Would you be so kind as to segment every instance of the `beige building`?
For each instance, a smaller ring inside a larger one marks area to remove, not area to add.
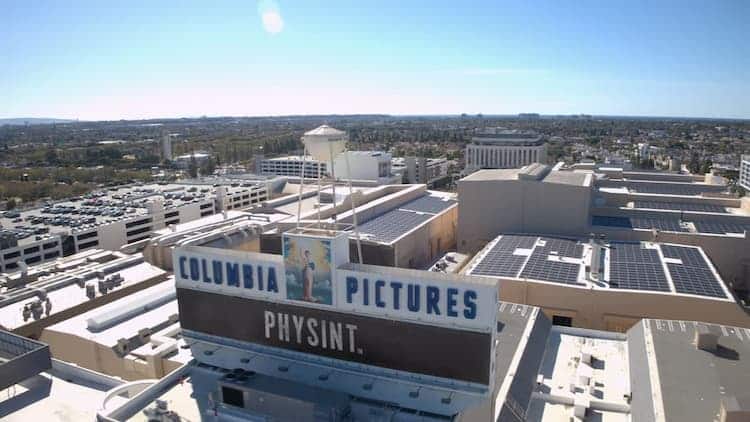
[[[501,233],[530,233],[568,235],[580,235],[586,233],[589,222],[589,211],[593,189],[593,174],[556,171],[545,165],[533,164],[519,169],[480,170],[460,180],[458,186],[459,205],[458,228],[458,252],[475,252]]]
[[[701,248],[691,246],[646,242],[586,242],[560,238],[528,235],[501,235],[475,256],[462,270],[463,274],[498,278],[500,300],[538,306],[557,324],[583,328],[623,332],[644,317],[689,321],[696,320],[750,328],[750,316],[741,308],[715,268]]]
[[[566,168],[559,164],[553,168],[532,165],[519,169],[481,170],[459,181],[459,252],[474,253],[500,233],[521,233],[588,237],[593,233],[611,240],[666,242],[700,246],[710,258],[725,281],[744,303],[748,303],[750,271],[750,245],[746,233],[750,226],[750,199],[734,197],[727,192],[727,186],[711,178],[664,172],[633,172],[617,168],[577,165]]]
[[[0,328],[33,338],[38,338],[44,328],[132,294],[164,281],[168,275],[165,271],[146,262],[141,254],[129,255],[118,252],[95,250],[90,250],[41,265],[26,272],[0,277],[0,287],[2,294],[0,301]]]
[[[44,329],[39,340],[48,344],[54,357],[94,371],[129,380],[160,378],[180,366],[192,360],[192,356],[181,338],[175,289],[173,277],[166,281],[110,303],[61,321]]]
[[[540,136],[533,132],[514,130],[509,130],[501,128],[487,128],[474,134],[471,141],[466,147],[465,155],[466,161],[466,173],[481,169],[516,168],[535,163],[547,163],[547,150],[546,141]]]

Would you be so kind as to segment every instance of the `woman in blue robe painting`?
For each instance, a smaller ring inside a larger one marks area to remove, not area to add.
[[[315,264],[311,258],[310,250],[305,250],[301,258],[303,265],[302,277],[303,281],[303,295],[302,300],[312,302],[316,302],[316,299],[312,296],[313,291],[314,277]]]

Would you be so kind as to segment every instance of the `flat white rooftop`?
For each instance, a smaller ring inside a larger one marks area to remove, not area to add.
[[[103,401],[106,392],[111,388],[121,383],[121,381],[101,374],[53,361],[53,369],[26,380],[0,393],[0,420],[10,422],[50,421],[54,420],[63,421],[94,421]]]
[[[539,383],[526,414],[528,421],[555,421],[570,420],[574,415],[575,403],[594,403],[584,420],[623,422],[632,420],[629,412],[605,410],[615,408],[628,409],[627,397],[631,392],[626,336],[588,330],[571,330],[561,327],[553,326],[548,337],[546,348],[537,379]]]

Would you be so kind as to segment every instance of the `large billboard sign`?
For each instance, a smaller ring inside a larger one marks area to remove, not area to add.
[[[486,385],[490,384],[493,338],[492,334],[365,316],[295,305],[211,293],[189,289],[177,288],[181,328],[231,339],[390,369]]]
[[[283,256],[198,246],[185,246],[174,249],[173,258],[181,322],[183,329],[259,344],[392,369],[479,383],[488,383],[494,354],[498,293],[496,279],[349,263],[349,234],[335,232],[330,235],[284,234],[282,240]]]
[[[280,256],[240,251],[226,250],[216,248],[194,247],[188,247],[177,249],[173,254],[174,273],[177,286],[231,295],[236,295],[273,300],[281,300],[287,297],[283,262]]]
[[[410,270],[364,265],[344,265],[337,272],[340,289],[336,289],[338,308],[343,311],[436,324],[490,331],[496,327],[498,293],[496,281],[477,278],[469,282],[462,276],[415,270]]]

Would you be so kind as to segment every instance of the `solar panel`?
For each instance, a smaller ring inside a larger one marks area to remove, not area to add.
[[[503,235],[497,244],[497,247],[508,250],[506,249],[514,250],[518,248],[527,249],[533,248],[538,238],[537,236],[509,235]]]
[[[490,251],[477,266],[470,272],[475,275],[501,276],[508,277],[517,277],[518,273],[526,260],[526,256],[515,255],[506,251]]]
[[[661,245],[662,254],[668,258],[680,259],[684,265],[688,265],[698,267],[708,267],[703,256],[697,248],[672,245]]]
[[[575,258],[582,258],[583,254],[583,245],[578,242],[573,240],[544,237],[540,239],[546,242],[544,246],[537,246],[537,250],[542,250],[548,254],[555,252],[560,256]]]
[[[723,234],[734,233],[743,233],[747,230],[750,230],[750,225],[710,221],[693,221],[697,231],[701,233]]]
[[[640,243],[612,242],[610,245],[610,260],[613,262],[626,262],[649,263],[661,263],[657,250],[644,248]]]
[[[458,202],[455,200],[445,200],[440,197],[430,195],[426,195],[409,202],[399,207],[401,209],[413,211],[437,214],[445,210]]]
[[[634,207],[637,208],[686,211],[699,212],[727,213],[726,208],[718,205],[712,204],[686,203],[661,202],[659,201],[634,201]]]
[[[576,284],[581,266],[578,264],[547,260],[547,254],[538,254],[535,252],[529,260],[521,273],[521,277],[538,280],[555,282],[567,284]]]
[[[614,288],[655,291],[671,291],[657,250],[644,248],[640,243],[611,242],[610,247],[610,263],[609,278],[610,286]]]
[[[666,219],[644,218],[634,218],[636,217],[630,219],[632,227],[640,229],[655,229],[661,231],[686,232],[689,231],[682,227],[679,219]]]
[[[726,296],[717,279],[708,267],[702,268],[685,265],[681,265],[668,262],[667,266],[672,278],[676,291],[680,293],[693,294],[702,296],[726,298]]]
[[[480,275],[512,277],[517,277],[527,257],[523,255],[514,255],[514,251],[518,248],[523,248],[527,249],[532,248],[537,239],[535,236],[523,236],[503,235],[485,255],[479,263],[472,269],[471,274]]]
[[[643,183],[628,183],[626,186],[632,191],[641,193],[679,195],[692,196],[699,195],[705,192],[721,192],[726,188],[718,185],[714,186],[710,185],[686,184],[678,184],[656,183],[645,182]]]
[[[370,220],[358,226],[360,233],[368,235],[374,240],[387,243],[391,242],[412,229],[415,228],[427,220],[433,217],[433,214],[423,214],[395,209]]]
[[[633,227],[629,218],[623,217],[597,216],[592,216],[592,225],[597,226],[613,227],[628,228],[633,228]]]
[[[707,261],[697,248],[672,245],[661,245],[662,252],[665,257],[670,258],[680,259],[683,264],[671,263],[666,263],[672,278],[673,283],[677,292],[712,297],[726,297],[719,281],[711,270]]]
[[[669,285],[661,264],[630,262],[611,262],[609,275],[610,286],[614,288],[637,290],[660,291],[666,292],[670,291]]]

